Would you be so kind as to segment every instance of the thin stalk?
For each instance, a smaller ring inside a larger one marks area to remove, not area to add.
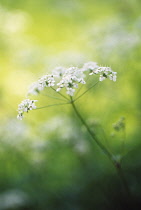
[[[54,99],[65,101],[67,100],[65,99],[64,99],[56,97],[46,94],[41,94],[42,96],[46,96],[51,98]]]
[[[119,176],[121,180],[125,190],[127,197],[130,198],[131,196],[131,194],[126,180],[124,176],[123,171],[121,167],[121,164],[115,159],[114,158],[114,157],[109,151],[97,138],[97,137],[94,132],[90,129],[88,125],[79,112],[76,107],[72,98],[71,96],[71,103],[74,110],[76,114],[81,121],[82,123],[86,128],[88,132],[92,138],[100,148],[110,160],[113,164],[116,169]]]
[[[83,83],[76,93],[75,96],[76,97],[82,88],[83,87]],[[85,81],[87,83],[90,77],[89,74],[87,78]]]
[[[121,180],[124,187],[125,193],[126,193],[128,198],[131,199],[131,194],[130,190],[128,186],[128,184],[125,178],[122,168],[120,162],[119,164],[115,166],[117,170],[117,172]]]
[[[52,104],[51,105],[43,106],[43,107],[38,107],[35,109],[36,110],[36,109],[43,109],[44,108],[52,107],[52,106],[58,106],[58,105],[66,105],[66,104],[70,104],[69,102],[68,103]],[[33,110],[34,110],[34,109]]]
[[[125,148],[126,134],[126,124],[125,127],[123,129],[123,137],[122,150],[121,155],[122,153],[122,158],[125,154]]]
[[[109,150],[111,151],[111,150],[108,140],[106,136],[105,131],[102,126],[101,124],[99,125],[104,137],[105,143],[106,143]]]
[[[66,101],[70,100],[68,98],[59,92],[58,92],[52,87],[51,87],[54,91],[66,99],[68,100]]]
[[[79,96],[75,99],[72,101],[75,101],[79,99],[81,97],[91,89],[98,84],[99,81],[97,82],[85,91]]]
[[[71,98],[71,103],[74,110],[76,114],[81,121],[82,123],[86,128],[88,132],[91,136],[93,139],[101,149],[110,159],[111,160],[113,160],[113,156],[102,143],[98,141],[97,137],[94,132],[91,131],[93,130],[91,130],[86,122],[78,111],[75,105],[73,99],[72,101],[72,96]]]

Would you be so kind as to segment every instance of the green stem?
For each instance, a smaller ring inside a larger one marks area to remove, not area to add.
[[[46,94],[41,94],[42,96],[46,96],[51,98],[54,99],[61,100],[62,101],[66,101],[66,99],[64,99],[56,97]]]
[[[123,138],[122,149],[121,153],[122,155],[122,159],[124,157],[125,153],[125,148],[126,134],[126,124],[125,127],[123,129]]]
[[[123,173],[123,171],[121,167],[121,165],[114,157],[109,151],[98,139],[95,133],[90,129],[88,125],[79,112],[76,107],[72,98],[71,96],[71,103],[74,110],[76,114],[81,121],[82,123],[86,128],[88,132],[92,138],[100,148],[110,160],[113,164],[116,169],[119,176],[121,180],[125,190],[127,197],[130,198],[131,196],[129,188]]]
[[[85,120],[83,119],[81,115],[78,111],[75,105],[73,99],[71,102],[73,103],[71,103],[75,112],[80,120],[81,120],[82,123],[82,125],[83,123],[86,128],[89,134],[90,134],[92,138],[97,144],[101,149],[110,159],[111,160],[116,161],[114,160],[113,160],[113,156],[102,143],[98,141],[97,137],[93,131],[92,133],[92,131],[89,127]]]
[[[72,101],[76,101],[77,100],[81,97],[91,89],[98,84],[99,81],[97,82],[85,91],[79,96]]]
[[[75,96],[76,97],[84,85],[82,83],[81,86],[76,93]],[[88,75],[87,79],[84,81],[87,83],[90,77],[90,75]]]
[[[66,101],[70,100],[68,98],[59,92],[58,92],[52,87],[51,87],[54,91],[64,98],[68,100]]]
[[[41,107],[37,107],[36,109],[32,109],[34,110],[46,108],[50,107],[55,106],[63,105],[70,104],[69,102],[67,103],[63,103],[57,104],[53,104]]]
[[[120,163],[116,165],[115,166],[116,170],[117,168],[117,172],[121,180],[124,187],[124,189],[128,199],[131,199],[131,194],[130,190],[128,186],[128,184],[125,178],[122,168]]]

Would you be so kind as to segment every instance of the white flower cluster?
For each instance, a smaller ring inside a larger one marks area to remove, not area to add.
[[[58,88],[56,90],[57,92],[61,90],[61,89],[65,87],[67,91],[66,93],[71,96],[73,96],[74,92],[75,92],[75,88],[78,88],[78,84],[76,83],[80,83],[85,84],[86,82],[84,80],[84,76],[85,76],[81,70],[76,67],[71,67],[67,69],[62,77],[61,81],[58,83],[57,84]]]
[[[88,62],[84,64],[82,68],[83,71],[88,71],[89,70],[91,72],[98,68],[99,68],[99,67],[96,62]]]
[[[52,74],[56,76],[57,77],[62,77],[65,72],[67,69],[61,66],[57,67],[52,71]]]
[[[96,62],[87,62],[89,63],[85,63],[82,68],[72,67],[67,68],[61,67],[61,66],[54,69],[51,74],[48,74],[42,77],[36,82],[31,85],[29,89],[28,94],[36,95],[46,87],[50,87],[55,86],[55,88],[57,92],[61,91],[62,88],[65,88],[68,95],[73,96],[76,88],[78,88],[78,84],[80,83],[82,84],[86,84],[85,79],[84,81],[85,74],[88,70],[90,72],[89,75],[95,75],[93,74],[99,75],[99,81],[102,81],[108,78],[111,80],[116,81],[116,72],[114,72],[108,67],[99,67]],[[61,79],[60,80],[60,81],[57,80]],[[55,79],[56,77],[56,81]]]
[[[39,84],[38,82],[34,82],[34,84],[33,82],[29,88],[28,93],[28,95],[37,95],[40,91],[44,90],[43,89]]]
[[[53,89],[57,92],[61,91],[64,88],[69,96],[73,96],[76,89],[80,83],[82,84],[86,84],[86,82],[84,79],[86,75],[87,71],[89,75],[99,75],[99,81],[103,81],[107,78],[115,82],[116,80],[116,72],[114,72],[108,67],[99,67],[96,62],[89,62],[84,64],[82,68],[72,67],[66,68],[62,67],[58,67],[53,70],[51,74],[47,74],[43,76],[36,82],[31,85],[29,89],[28,94],[36,95],[46,88],[47,87],[54,87]],[[35,100],[25,99],[27,100],[22,101],[18,109],[18,114],[17,118],[21,120],[22,120],[24,112],[28,112],[29,110],[36,109],[36,106],[33,104],[37,101]]]
[[[55,85],[55,81],[54,77],[57,75],[50,74],[52,75],[47,74],[47,75],[42,76],[38,81],[33,83],[30,87],[28,91],[28,95],[33,94],[31,95],[36,95],[46,87],[50,87]]]
[[[55,80],[54,79],[54,75],[53,74],[51,75],[47,75],[49,74],[42,76],[39,80],[38,82],[40,87],[41,86],[44,90],[45,87],[49,87],[54,86]]]
[[[23,118],[23,114],[24,112],[28,112],[29,110],[36,109],[35,102],[38,100],[34,100],[26,99],[22,101],[21,104],[18,105],[18,113],[17,118],[20,120],[24,119]]]
[[[117,77],[117,75],[116,77],[117,72],[114,72],[110,69],[112,68],[106,67],[98,67],[98,68],[93,70],[89,75],[97,74],[101,75],[99,77],[99,81],[102,81],[106,79],[107,78],[108,78],[113,81],[115,82]]]

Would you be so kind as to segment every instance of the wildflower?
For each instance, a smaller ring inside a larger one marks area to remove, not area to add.
[[[99,81],[101,81],[105,80],[106,76],[105,78],[104,76],[100,74]]]
[[[68,95],[73,96],[76,88],[78,88],[79,84],[79,83],[84,84],[86,84],[86,81],[84,80],[86,73],[86,71],[90,71],[89,75],[99,75],[99,81],[102,81],[108,78],[113,81],[115,82],[116,80],[116,72],[114,72],[108,67],[99,67],[96,62],[92,62],[92,61],[84,64],[82,68],[73,67],[65,68],[61,66],[60,67],[56,67],[52,72],[52,74],[47,74],[43,76],[36,82],[31,85],[29,89],[28,94],[31,94],[36,95],[46,87],[50,87],[55,86],[56,93],[57,92],[61,91],[62,88],[65,88]],[[54,79],[57,78],[57,81],[60,77],[60,81],[57,83],[58,82]]]
[[[117,77],[117,75],[116,77],[117,72],[114,72],[110,69],[112,68],[106,67],[100,67],[98,68],[93,70],[89,75],[98,74],[100,74],[99,79],[99,81],[102,81],[106,79],[107,78],[108,78],[113,81],[115,82]]]
[[[67,88],[67,92],[66,93],[71,96],[73,96],[73,95],[75,91],[75,89],[71,88]]]
[[[43,89],[38,82],[34,82],[34,84],[33,82],[29,88],[27,96],[28,95],[37,95],[42,89],[43,91]]]
[[[99,67],[96,62],[94,62],[90,61],[90,62],[85,63],[82,68],[83,72],[84,71],[90,70],[91,73],[93,71]]]
[[[35,82],[30,86],[28,91],[28,95],[37,95],[40,91],[44,90],[45,87],[50,87],[55,85],[55,81],[54,77],[56,77],[52,74],[53,75],[48,75],[48,74],[43,76],[36,82]]]
[[[84,79],[84,75],[85,76],[81,70],[82,69],[78,69],[77,67],[71,67],[67,69],[66,70],[62,77],[61,81],[57,84],[58,88],[55,90],[58,92],[63,88],[65,87],[67,90],[66,94],[67,93],[69,95],[73,96],[74,92],[75,92],[75,88],[78,88],[78,84],[76,83],[80,83],[84,84],[86,83]]]
[[[46,87],[50,87],[55,85],[54,75],[53,74],[51,75],[47,75],[49,74],[45,75],[38,80],[38,82],[39,86],[40,86],[44,89]]]
[[[52,72],[52,74],[56,76],[57,77],[62,77],[66,70],[67,69],[61,66],[58,67],[56,67]]]
[[[34,100],[26,99],[22,101],[21,104],[18,105],[18,112],[17,119],[22,120],[23,118],[23,113],[26,112],[28,113],[29,110],[36,109],[35,102],[37,102],[37,100]]]
[[[87,73],[87,71],[89,71],[89,75],[99,75],[99,81],[103,81],[107,78],[115,82],[117,77],[116,75],[117,73],[112,71],[111,68],[107,67],[99,67],[96,62],[89,62],[84,64],[82,68],[72,67],[67,68],[61,67],[61,66],[54,69],[51,74],[47,74],[41,77],[38,81],[33,83],[30,87],[27,94],[31,94],[36,95],[46,88],[47,87],[53,87],[54,85],[53,91],[54,89],[56,92],[60,92],[64,88],[69,96],[73,96],[75,92],[76,88],[78,88],[80,83],[82,84],[86,84],[85,77]],[[18,108],[18,114],[17,118],[21,120],[23,119],[23,113],[36,108],[35,104],[36,100],[24,99],[26,100],[22,101]],[[64,97],[67,99],[65,96]]]

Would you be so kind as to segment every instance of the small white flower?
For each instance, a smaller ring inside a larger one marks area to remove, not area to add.
[[[56,92],[58,92],[62,89],[60,87],[56,89]]]
[[[84,75],[85,76],[82,70],[77,68],[78,67],[71,67],[67,69],[66,70],[62,77],[61,81],[57,84],[58,88],[56,90],[57,92],[61,90],[62,88],[66,88],[67,90],[66,94],[67,92],[67,94],[72,96],[74,94],[75,90],[75,88],[78,88],[78,83],[79,83],[85,84],[86,83],[84,79]]]
[[[29,110],[36,109],[35,102],[37,102],[37,100],[34,100],[26,99],[22,101],[21,104],[18,105],[18,112],[17,119],[22,120],[23,118],[23,116],[24,112],[28,112]]]
[[[113,81],[115,82],[117,77],[117,75],[116,77],[117,72],[113,72]]]
[[[99,81],[102,81],[106,79],[107,78],[108,78],[113,81],[115,82],[117,77],[116,75],[117,73],[112,71],[111,68],[107,67],[99,67],[98,69],[94,69],[89,75],[93,75],[94,74],[99,75],[97,74],[101,75],[99,77]]]
[[[99,81],[103,81],[107,78],[115,82],[117,77],[117,73],[112,71],[111,68],[107,67],[99,67],[96,62],[89,62],[84,64],[82,68],[72,67],[70,67],[67,69],[63,67],[58,67],[53,70],[52,74],[47,74],[43,76],[36,82],[31,85],[29,89],[28,94],[38,95],[37,94],[41,91],[45,89],[43,88],[55,86],[53,89],[57,92],[61,91],[62,87],[66,90],[66,94],[73,96],[80,83],[82,84],[86,84],[85,77],[87,72],[85,71],[89,71],[89,75],[98,75],[99,79]],[[18,107],[18,112],[17,119],[22,120],[24,116],[24,112],[28,112],[30,110],[36,109],[35,103],[37,100],[24,99]],[[57,78],[57,82],[55,79]]]
[[[66,93],[71,96],[73,96],[75,91],[75,89],[69,88],[67,88],[67,92]]]
[[[23,118],[23,116],[20,112],[17,116],[17,119],[22,120]]]
[[[55,85],[54,75],[47,75],[49,74],[45,75],[38,80],[38,82],[39,86],[40,86],[44,89],[46,87],[50,87]]]
[[[61,66],[58,67],[56,67],[52,72],[52,74],[56,76],[57,77],[62,77],[66,70],[67,69]]]
[[[86,84],[85,80],[83,78],[79,78],[81,79],[78,79],[78,82],[82,84]]]
[[[102,81],[106,78],[104,77],[101,75],[100,74],[99,81]]]
[[[34,82],[34,84],[33,82],[29,88],[27,96],[28,95],[37,95],[39,92],[43,90],[43,89],[39,84],[38,82]]]
[[[85,63],[82,68],[83,71],[87,71],[88,70],[92,71],[98,68],[99,67],[96,62],[94,62],[90,61],[90,62]]]
[[[47,75],[49,74],[42,76],[38,81],[33,83],[29,88],[27,96],[28,95],[32,95],[30,94],[35,95],[37,95],[40,91],[44,90],[45,87],[50,87],[55,85],[55,81],[53,73],[52,75]]]

